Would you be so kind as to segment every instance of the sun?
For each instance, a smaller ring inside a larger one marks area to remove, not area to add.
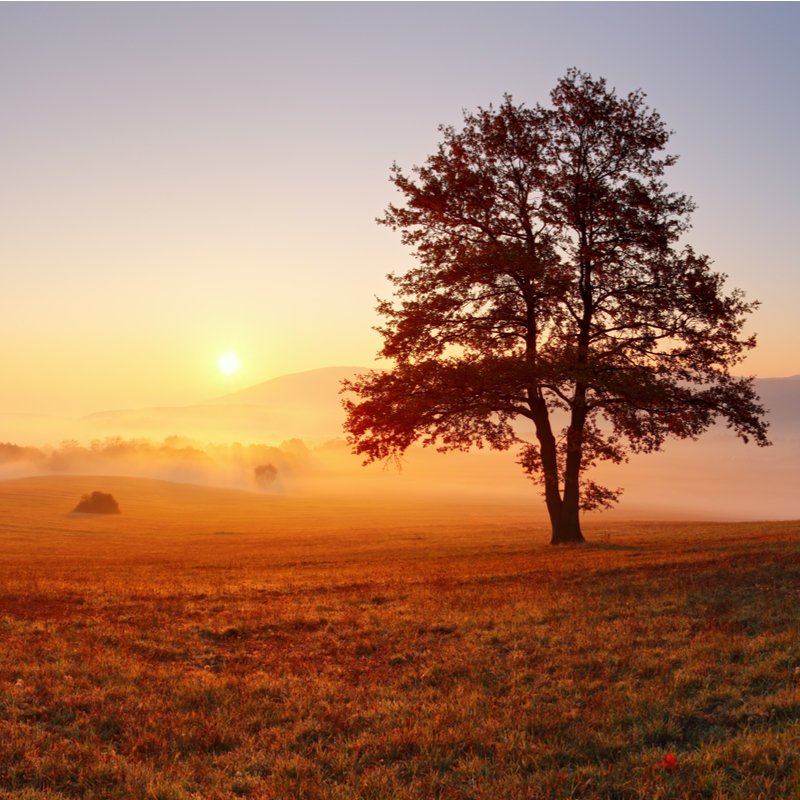
[[[230,375],[238,371],[240,364],[239,359],[235,353],[230,352],[222,355],[218,361],[218,366],[221,372],[226,375]]]

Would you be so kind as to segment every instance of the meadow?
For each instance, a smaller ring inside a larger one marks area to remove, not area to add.
[[[586,546],[551,548],[533,496],[529,505],[428,499],[391,501],[373,494],[292,498],[129,478],[50,476],[0,482],[0,795],[9,800],[169,800],[249,798],[532,800],[536,798],[788,798],[800,796],[800,522],[714,523],[609,521],[600,516],[585,522]],[[82,492],[112,491],[123,514],[107,517],[70,514]]]

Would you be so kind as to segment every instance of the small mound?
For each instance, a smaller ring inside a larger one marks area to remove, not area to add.
[[[119,506],[112,494],[95,491],[90,494],[84,494],[77,506],[73,509],[73,513],[110,514],[120,514]]]

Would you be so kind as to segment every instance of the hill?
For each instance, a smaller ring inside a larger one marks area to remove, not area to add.
[[[322,368],[281,376],[208,401],[187,406],[99,411],[82,419],[93,430],[121,434],[168,435],[173,434],[226,441],[238,438],[257,441],[283,440],[289,438],[320,438],[341,436],[343,417],[339,388],[342,380],[367,369],[360,366]],[[800,374],[786,378],[756,379],[756,386],[769,414],[774,439],[800,438]]]
[[[284,375],[254,385],[234,393],[227,394],[210,402],[210,404],[228,406],[233,405],[258,406],[280,409],[306,407],[318,412],[340,407],[340,399],[339,388],[342,380],[351,378],[357,373],[366,371],[366,368],[355,366],[321,368]]]
[[[209,401],[188,406],[114,410],[93,413],[82,420],[87,429],[96,433],[155,436],[179,435],[198,439],[219,441],[278,442],[289,438],[322,439],[340,436],[344,419],[339,392],[340,381],[362,370],[357,367],[329,367],[282,376]]]
[[[406,545],[428,541],[425,525],[449,541],[470,543],[463,521],[468,519],[472,535],[495,532],[504,527],[511,531],[526,530],[543,545],[548,541],[545,519],[531,523],[530,504],[476,499],[465,504],[463,498],[415,495],[382,491],[360,492],[319,491],[287,496],[145,478],[102,475],[46,475],[0,481],[0,541],[4,547],[26,552],[46,541],[48,547],[84,548],[100,544],[97,558],[111,556],[116,547],[130,547],[132,542],[145,553],[148,548],[191,550],[191,542],[213,535],[216,549],[232,548],[240,557],[253,546],[263,553],[265,545],[308,556],[313,548],[323,545],[368,551],[394,540]],[[81,497],[94,491],[110,492],[119,503],[120,515],[89,516],[71,513]],[[88,536],[79,547],[74,535]]]

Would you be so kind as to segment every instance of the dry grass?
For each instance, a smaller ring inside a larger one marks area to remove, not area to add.
[[[13,800],[179,798],[786,798],[800,796],[800,529],[797,523],[725,525],[623,523],[587,526],[592,545],[568,549],[550,549],[544,527],[527,524],[524,507],[391,506],[377,500],[293,500],[127,479],[61,477],[5,482],[0,493],[0,794]],[[90,518],[67,514],[82,493],[97,489],[114,492],[122,516]]]

